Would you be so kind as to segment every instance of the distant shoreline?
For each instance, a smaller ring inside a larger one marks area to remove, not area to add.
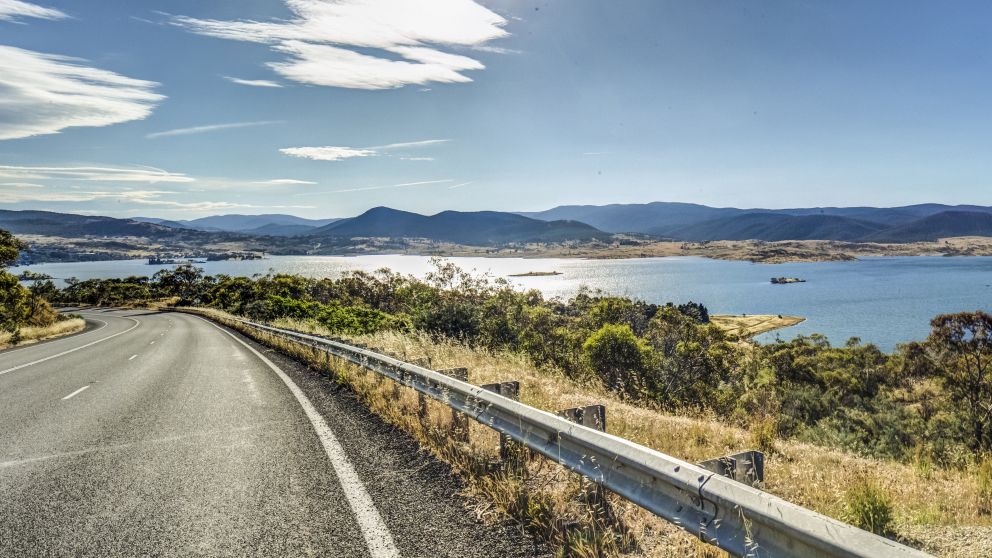
[[[935,241],[898,244],[863,243],[815,240],[766,242],[750,240],[730,241],[684,242],[637,239],[623,239],[611,242],[602,241],[544,244],[525,244],[505,246],[472,246],[415,239],[353,239],[350,244],[303,250],[293,246],[269,247],[256,240],[223,243],[201,246],[176,246],[169,250],[178,253],[260,251],[272,256],[305,256],[409,255],[451,257],[597,259],[635,259],[657,257],[690,256],[768,264],[799,262],[833,262],[856,261],[861,257],[886,256],[992,256],[992,237],[955,237]],[[69,238],[34,235],[18,235],[31,246],[27,255],[36,263],[133,259],[147,258],[165,250],[162,246],[147,239],[131,237],[118,239],[89,237]]]

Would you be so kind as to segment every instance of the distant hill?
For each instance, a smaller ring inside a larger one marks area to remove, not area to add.
[[[539,212],[519,213],[522,215],[542,220],[574,220],[589,224],[604,231],[616,233],[639,233],[654,234],[660,228],[672,228],[724,217],[741,214],[746,210],[731,208],[715,208],[696,204],[665,202],[653,202],[645,204],[613,204],[601,206],[581,205],[559,206],[549,210]]]
[[[510,213],[488,211],[472,212],[446,211],[429,216],[378,206],[352,219],[343,219],[313,231],[310,236],[321,237],[391,237],[420,238],[471,245],[486,245],[516,242],[558,242],[566,240],[588,240],[596,238],[607,238],[611,236],[587,224],[574,221],[562,220],[544,221]]]
[[[828,207],[769,209],[718,208],[695,204],[664,202],[654,202],[643,204],[613,204],[600,206],[584,205],[559,206],[545,211],[520,213],[526,216],[544,220],[571,219],[590,224],[604,231],[616,233],[627,232],[669,237],[681,229],[719,219],[752,214],[770,214],[801,217],[810,216],[827,216],[849,218],[859,221],[875,223],[887,227],[906,225],[918,219],[947,211],[963,211],[985,213],[992,213],[992,207],[976,206],[951,206],[939,204],[924,204],[887,208],[865,207]],[[798,226],[797,231],[824,225],[828,231],[832,228],[824,222],[818,225],[811,223]],[[782,224],[795,223],[783,219]],[[746,218],[747,223],[753,222],[754,218]],[[844,232],[844,238],[853,236]]]
[[[799,216],[771,213],[748,213],[740,215],[713,220],[668,230],[665,235],[676,239],[695,241],[730,240],[747,240],[751,239],[769,241],[792,240],[825,240],[856,241],[885,229],[885,225],[850,218],[831,215],[803,215]]]
[[[168,220],[155,218],[141,217],[134,218],[134,220],[153,223],[175,228],[191,229],[212,232],[220,231],[262,235],[281,236],[291,236],[303,234],[338,220],[334,218],[320,219],[307,219],[291,215],[279,214],[245,215],[237,214],[211,216],[189,220]]]
[[[172,234],[176,230],[162,225],[128,219],[119,219],[101,216],[89,216],[41,211],[20,211],[0,210],[0,227],[15,234],[30,234],[67,237],[90,236],[121,236],[156,237]]]
[[[992,236],[992,213],[973,211],[961,211],[953,210],[930,215],[903,225],[886,229],[865,237],[866,241],[895,243],[917,241],[932,241],[941,238],[967,236]]]

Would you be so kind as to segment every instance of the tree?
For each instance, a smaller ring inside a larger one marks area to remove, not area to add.
[[[26,248],[24,244],[7,231],[0,229],[0,329],[13,332],[17,331],[21,324],[30,317],[32,309],[30,302],[30,295],[26,289],[20,285],[18,279],[4,269],[16,262],[20,250]]]
[[[650,358],[650,350],[643,341],[636,336],[629,325],[606,324],[590,336],[583,345],[583,351],[589,363],[600,377],[607,387],[627,395],[636,395],[642,387],[643,373]]]
[[[26,245],[6,230],[0,229],[0,268],[5,268],[13,265],[16,261],[20,251],[26,249]]]
[[[932,330],[925,343],[926,353],[934,367],[933,371],[941,378],[952,399],[961,405],[960,409],[971,433],[970,447],[977,451],[992,451],[992,315],[981,311],[939,315],[931,321]]]

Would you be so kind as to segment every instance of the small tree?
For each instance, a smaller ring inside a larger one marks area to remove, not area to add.
[[[0,329],[16,333],[20,326],[31,314],[30,297],[28,291],[20,285],[18,279],[13,275],[5,271],[5,268],[16,262],[19,252],[26,247],[23,242],[16,238],[7,231],[0,229]]]
[[[636,336],[628,325],[606,324],[590,336],[583,345],[583,352],[590,365],[609,388],[628,395],[636,394],[643,383],[643,376],[650,353],[650,350],[643,341]]]
[[[974,450],[992,450],[992,315],[981,311],[952,314],[939,315],[931,321],[932,330],[925,343],[926,353],[934,367],[934,371],[942,380],[950,396],[961,405],[960,409],[971,433],[970,447]]]

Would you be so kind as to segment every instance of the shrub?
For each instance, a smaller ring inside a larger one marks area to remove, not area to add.
[[[888,493],[873,480],[863,477],[852,484],[844,494],[844,520],[860,528],[879,535],[886,535],[891,531],[893,516],[893,508],[891,498]]]
[[[986,455],[977,464],[978,506],[980,513],[987,514],[992,513],[992,456]]]
[[[625,394],[632,395],[642,387],[640,380],[645,367],[646,355],[649,351],[644,342],[636,336],[629,325],[620,325],[608,324],[603,326],[589,337],[583,345],[583,352],[591,367],[595,370],[606,386]]]

